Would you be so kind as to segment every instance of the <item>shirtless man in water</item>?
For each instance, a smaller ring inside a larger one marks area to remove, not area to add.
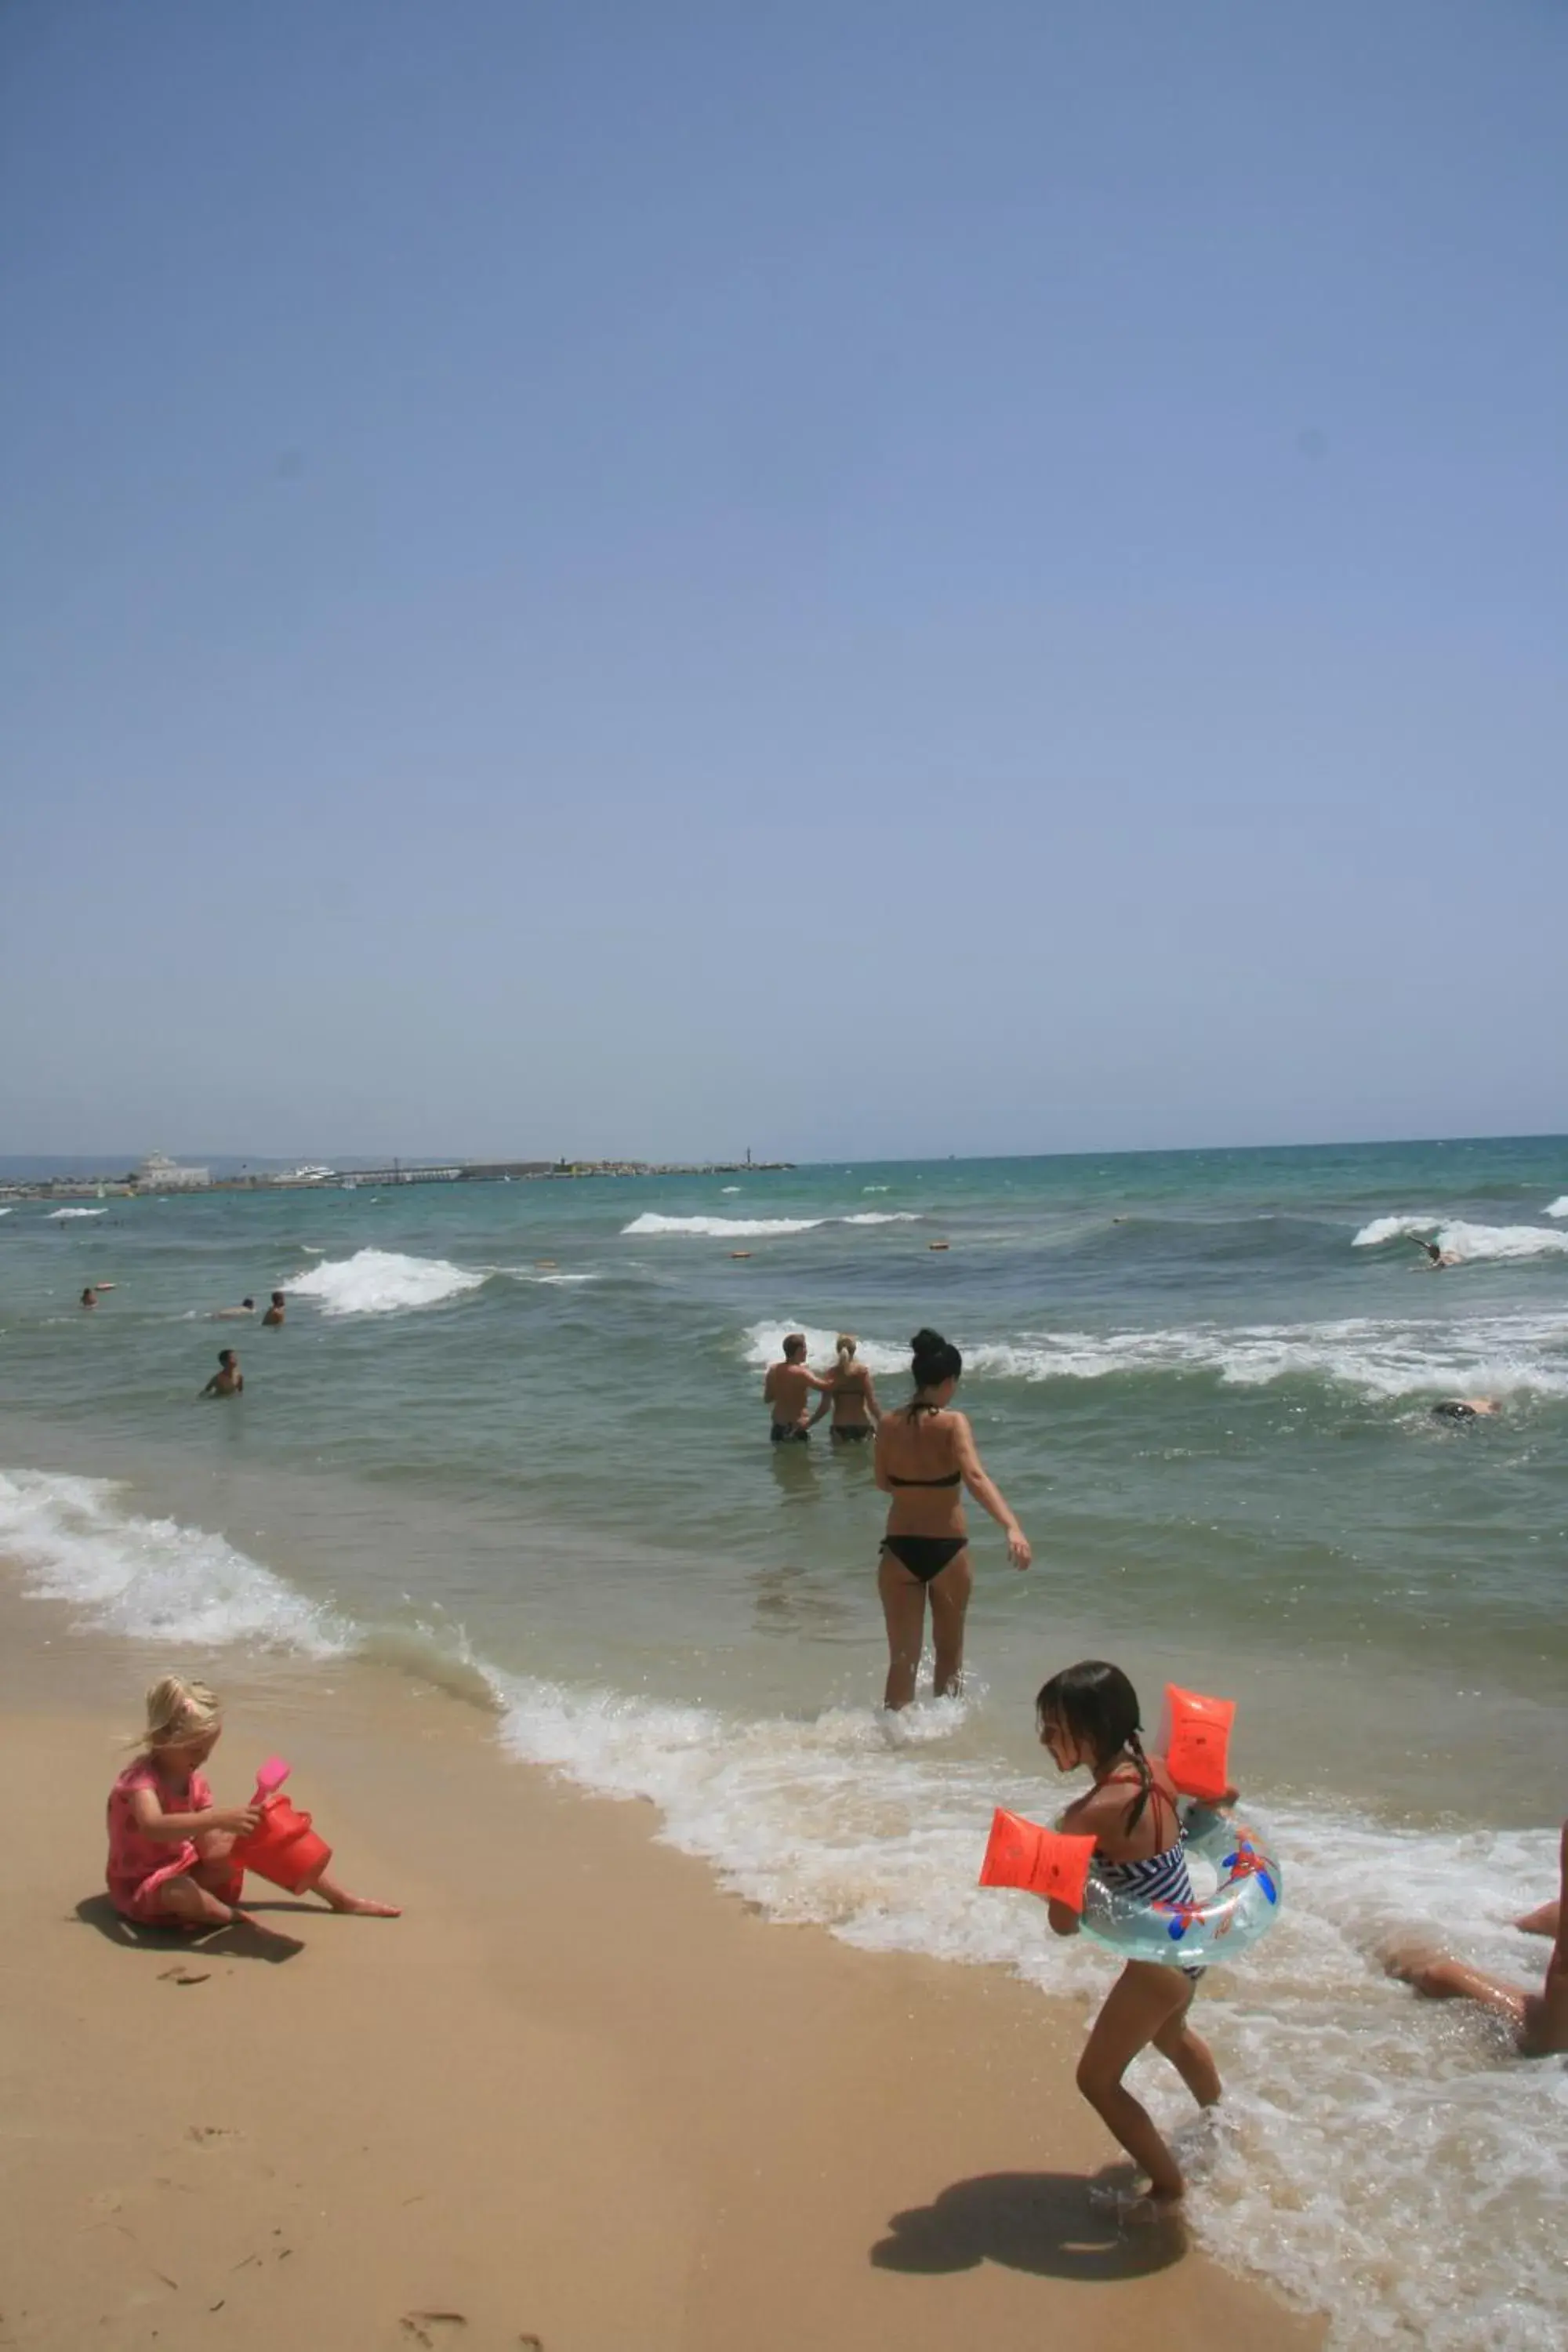
[[[271,1295],[269,1306],[261,1318],[263,1328],[279,1328],[284,1324],[286,1298],[284,1292],[275,1290]]]
[[[1552,1937],[1552,1947],[1541,1992],[1489,1977],[1471,1966],[1443,1955],[1410,1951],[1390,1955],[1389,1972],[1411,1983],[1416,1991],[1430,1999],[1470,1999],[1505,2018],[1513,2028],[1518,2050],[1528,2058],[1568,2053],[1568,1944],[1565,1940],[1563,1916],[1568,1908],[1568,1822],[1564,1822],[1560,1847],[1560,1896],[1514,1923],[1523,1931]]]
[[[771,1442],[807,1441],[806,1415],[810,1391],[831,1391],[833,1381],[812,1371],[805,1363],[806,1343],[803,1334],[790,1333],[783,1339],[783,1359],[768,1368],[762,1396],[771,1410]]]

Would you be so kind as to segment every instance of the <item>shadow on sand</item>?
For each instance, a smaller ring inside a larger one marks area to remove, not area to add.
[[[972,2269],[987,2261],[1034,2274],[1084,2282],[1121,2280],[1145,2276],[1174,2264],[1186,2251],[1184,2229],[1178,2216],[1149,2223],[1127,2222],[1096,2210],[1089,2199],[1090,2183],[1080,2175],[1054,2173],[1003,2173],[963,2179],[942,2189],[931,2204],[893,2215],[888,2235],[870,2250],[873,2266],[910,2273],[938,2274]]]
[[[230,1925],[199,1936],[174,1927],[158,1928],[133,1922],[116,1911],[106,1894],[81,1898],[75,1906],[75,1916],[112,1943],[188,1956],[221,1956],[277,1963],[288,1960],[305,1948],[300,1939],[275,1931],[262,1933],[242,1917]]]

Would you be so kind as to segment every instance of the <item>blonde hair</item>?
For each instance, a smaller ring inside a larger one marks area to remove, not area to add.
[[[146,1754],[181,1745],[216,1730],[221,1724],[221,1704],[214,1692],[204,1684],[170,1674],[150,1685],[145,1696],[146,1725],[136,1743]]]
[[[837,1336],[836,1346],[840,1370],[847,1370],[854,1359],[858,1346],[857,1336],[851,1333],[841,1332]]]

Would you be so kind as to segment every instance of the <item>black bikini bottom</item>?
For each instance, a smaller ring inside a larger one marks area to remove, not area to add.
[[[809,1433],[806,1428],[794,1424],[781,1424],[773,1422],[771,1425],[771,1442],[776,1444],[788,1442],[808,1442]]]
[[[862,1442],[872,1435],[870,1425],[833,1425],[830,1429],[831,1438],[842,1442]]]
[[[913,1536],[888,1536],[883,1538],[880,1549],[898,1561],[924,1583],[931,1582],[967,1546],[967,1538],[931,1538]]]

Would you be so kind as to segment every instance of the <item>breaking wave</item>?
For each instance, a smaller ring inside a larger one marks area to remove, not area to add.
[[[1378,1218],[1362,1228],[1353,1237],[1352,1247],[1375,1247],[1400,1237],[1433,1238],[1441,1248],[1466,1261],[1518,1259],[1568,1253],[1568,1235],[1538,1226],[1519,1225],[1493,1226],[1419,1215],[1401,1215]],[[1551,1215],[1568,1214],[1567,1196],[1546,1211]]]
[[[1470,1318],[1458,1322],[1361,1318],[1292,1326],[1198,1326],[1096,1334],[1079,1331],[1020,1334],[1016,1339],[971,1341],[958,1335],[968,1374],[1035,1382],[1055,1380],[1093,1381],[1131,1374],[1212,1373],[1230,1385],[1257,1386],[1292,1377],[1317,1377],[1386,1400],[1458,1390],[1568,1397],[1568,1316],[1517,1315]],[[804,1330],[809,1359],[826,1364],[834,1356],[835,1334],[783,1319],[751,1326],[742,1335],[746,1362],[762,1367],[778,1359],[786,1331]],[[862,1337],[858,1352],[873,1374],[900,1374],[909,1369],[909,1347]]]
[[[624,1236],[642,1237],[677,1235],[719,1238],[753,1238],[796,1234],[831,1224],[865,1225],[919,1221],[915,1213],[861,1212],[840,1217],[746,1219],[698,1215],[681,1217],[646,1213],[621,1229]]]
[[[328,1259],[287,1284],[289,1295],[317,1300],[324,1315],[331,1317],[395,1312],[402,1309],[433,1306],[481,1286],[487,1276],[443,1260],[425,1258],[365,1247],[346,1259]]]

